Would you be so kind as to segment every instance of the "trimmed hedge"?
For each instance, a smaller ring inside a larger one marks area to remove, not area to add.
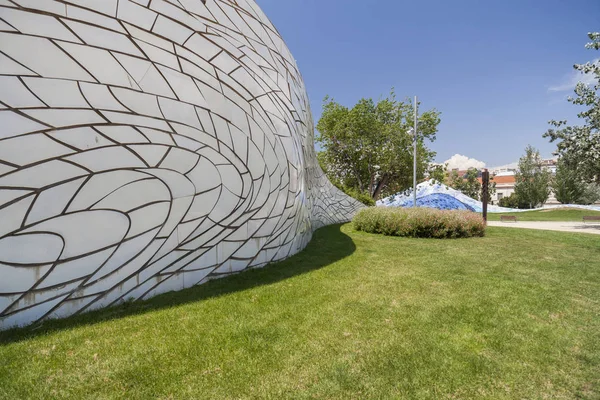
[[[353,220],[354,228],[359,231],[394,236],[421,238],[457,238],[480,237],[485,235],[485,224],[481,215],[469,211],[447,210],[441,210],[429,208],[372,207],[359,210]]]

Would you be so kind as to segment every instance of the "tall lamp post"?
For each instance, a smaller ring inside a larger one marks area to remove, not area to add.
[[[409,129],[408,133],[413,137],[413,143],[414,147],[413,154],[413,207],[416,208],[417,206],[417,141],[418,119],[418,99],[415,95],[414,102],[414,128]]]

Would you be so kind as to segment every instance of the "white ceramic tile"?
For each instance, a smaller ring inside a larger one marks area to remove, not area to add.
[[[4,189],[0,191],[0,207],[18,198],[20,198],[32,193],[30,190],[17,190],[19,189],[13,190]]]
[[[128,240],[120,245],[118,249],[111,257],[102,268],[91,277],[89,281],[93,282],[106,276],[116,270],[117,270],[143,252],[146,247],[151,243],[158,230],[154,230],[137,237]],[[96,288],[96,290],[107,290],[110,286],[110,282],[102,283],[103,286],[109,286],[102,288]],[[94,287],[89,290],[93,291]]]
[[[196,33],[185,43],[184,47],[188,49],[197,55],[208,61],[218,54],[223,50],[210,41],[204,36],[198,33]]]
[[[61,24],[56,17],[8,8],[0,8],[0,17],[19,31],[24,34],[47,37],[62,40],[70,41],[80,43],[80,40]]]
[[[174,44],[169,40],[159,37],[152,33],[138,28],[132,25],[125,22],[124,25],[129,33],[130,37],[131,37],[155,46],[172,53],[174,52]]]
[[[183,272],[184,287],[188,288],[196,285],[200,283],[208,274],[212,272],[212,269],[204,269],[206,270],[188,271]],[[187,267],[183,270],[185,270],[189,267]]]
[[[175,123],[170,123],[177,134],[185,136],[198,142],[204,145],[208,145],[212,148],[218,148],[217,140],[213,137],[198,129],[192,128],[186,125]],[[189,111],[190,121],[188,122],[194,122],[190,120],[194,117],[191,113],[193,109],[186,108],[185,110]]]
[[[99,12],[100,13],[105,14],[112,17],[116,16],[116,12],[119,1],[117,0],[65,0],[65,2],[78,6]]]
[[[150,142],[156,144],[163,144],[171,146],[176,144],[168,133],[167,133],[147,128],[139,128],[145,137],[147,137]]]
[[[99,147],[109,146],[114,144],[92,129],[88,127],[83,127],[79,128],[74,128],[62,130],[55,130],[50,132],[49,135],[63,143],[81,150],[86,150]]]
[[[59,215],[64,211],[71,200],[84,181],[84,177],[61,185],[53,187],[41,192],[37,198],[30,211],[26,221],[27,225],[43,220],[55,217]]]
[[[76,164],[95,172],[105,171],[113,169],[124,168],[140,168],[145,166],[140,159],[123,147],[106,147],[89,150],[81,153],[66,157],[66,159]]]
[[[89,110],[61,109],[38,109],[34,110],[26,110],[24,113],[42,122],[57,128],[81,125],[88,125],[102,123],[106,123],[96,112]]]
[[[212,211],[209,216],[213,221],[220,221],[229,216],[234,210],[239,203],[240,199],[226,189],[223,189],[222,193],[216,206]]]
[[[105,135],[110,139],[120,144],[135,143],[148,143],[148,139],[143,135],[131,126],[119,125],[108,125],[104,126],[99,126],[95,128]]]
[[[75,151],[62,145],[52,140],[43,134],[33,134],[10,138],[0,142],[0,159],[18,165],[24,166],[36,162],[57,157],[74,152]],[[22,150],[27,148],[27,152]]]
[[[178,147],[181,148],[189,150],[193,152],[195,152],[205,146],[199,142],[177,134],[174,134],[172,135]]]
[[[182,69],[184,73],[193,77],[199,81],[204,83],[216,90],[221,90],[220,81],[209,73],[205,71],[205,70],[186,60],[181,60]]]
[[[161,280],[154,289],[153,289],[140,300],[148,299],[155,296],[160,294],[184,289],[183,274],[179,274],[178,276],[169,276],[161,277]]]
[[[160,0],[154,0],[150,5],[152,9],[162,15],[167,16],[194,31],[203,31],[206,29],[206,25],[197,18],[189,14],[189,12],[183,10],[181,3],[177,2]]]
[[[197,250],[183,253],[185,254],[182,258],[181,256],[167,268],[160,273],[165,275],[169,274],[178,273],[186,266],[196,258],[200,256],[205,253],[208,249],[195,249]]]
[[[208,105],[191,77],[174,70],[160,66],[158,67],[162,74],[167,80],[170,86],[175,92],[179,100],[201,107],[207,107]]]
[[[146,205],[153,202],[166,201],[171,201],[171,196],[167,186],[163,183],[156,179],[151,179],[130,183],[118,189],[96,204],[92,209],[104,209],[119,210],[123,212],[127,212],[135,208]]]
[[[42,264],[51,263],[57,260],[63,250],[63,241],[59,236],[45,233],[25,234],[15,236],[11,236],[0,239],[0,263],[33,264]],[[8,280],[7,284],[11,281]]]
[[[64,318],[77,312],[83,309],[96,299],[96,296],[90,296],[90,297],[71,299],[69,298],[60,303],[48,316],[49,320],[50,319]]]
[[[42,2],[38,0],[11,0],[15,3],[25,8],[48,12],[49,13],[58,15],[65,16],[65,4],[59,2],[54,0],[46,0]]]
[[[105,85],[80,82],[79,85],[84,96],[87,101],[94,108],[102,110],[127,111],[114,97],[107,87]]]
[[[212,64],[219,69],[227,74],[231,73],[232,71],[240,66],[239,61],[234,59],[228,54],[222,51],[218,56],[211,60],[211,64]]]
[[[182,149],[176,148],[171,148],[168,155],[160,164],[160,168],[165,169],[173,170],[183,174],[185,174],[192,170],[199,160],[199,155]]]
[[[140,172],[125,170],[117,170],[109,172],[96,174],[91,177],[78,194],[70,206],[68,212],[80,211],[89,208],[108,195],[119,188],[129,183],[149,178],[148,175]]]
[[[42,282],[37,288],[41,289],[61,284],[61,283],[89,276],[97,270],[113,253],[116,249],[116,247],[111,247],[111,248],[86,256],[57,264],[52,271]]]
[[[31,70],[44,77],[53,78],[60,78],[87,81],[93,81],[93,78],[83,69],[48,39],[22,35],[16,35],[0,32],[0,50],[18,62],[26,66]],[[11,64],[6,61],[0,61],[0,71],[11,68],[4,67],[3,63]]]
[[[140,81],[139,80],[139,85],[145,93],[150,93],[155,94],[166,97],[175,99],[177,97],[175,95],[165,79],[153,64]]]
[[[93,252],[119,243],[124,237],[129,227],[129,221],[125,215],[119,212],[106,210],[94,210],[64,215],[50,220],[45,221],[27,228],[24,232],[28,233],[43,232],[51,232],[60,237],[64,240],[64,249],[60,255],[60,259],[63,260]]]
[[[178,240],[180,243],[184,242],[190,238],[193,232],[200,226],[202,222],[204,222],[205,218],[199,218],[189,221],[190,211],[188,211],[185,217],[182,221],[177,227],[174,233],[176,233]]]
[[[90,10],[75,6],[71,5],[66,5],[66,13],[68,17],[80,21],[84,21],[87,23],[95,25],[115,31],[125,33],[125,31],[118,22],[114,19]],[[27,0],[30,1],[40,1],[38,0]]]
[[[174,100],[163,98],[159,98],[159,105],[163,115],[168,120],[178,122],[201,130],[201,126],[194,108],[192,105],[179,102]]]
[[[56,297],[72,293],[81,283],[81,280],[76,282],[73,282],[49,289],[39,291],[37,287],[19,300],[6,311],[8,312],[12,312],[29,308],[33,305],[41,304]]]
[[[0,328],[35,321],[55,307],[51,317],[63,317],[83,309],[90,310],[118,303],[127,298],[145,298],[171,290],[178,290],[287,257],[303,249],[311,238],[312,230],[329,223],[348,220],[359,206],[332,187],[317,166],[311,146],[313,124],[305,88],[295,62],[279,34],[252,0],[223,1],[173,0],[68,0],[64,1],[0,0],[0,13],[24,31],[44,37],[1,32],[6,26],[0,27],[0,131],[0,239],[0,257],[42,265],[60,261],[39,289],[29,290],[38,277],[11,275],[28,295],[9,310],[5,309],[18,298],[0,294]],[[76,290],[70,298],[60,297],[24,310],[19,308]],[[11,74],[20,76],[42,100],[38,99]],[[76,33],[87,45],[74,44]],[[19,10],[16,3],[40,13]],[[18,112],[9,111],[7,105],[20,108]]]
[[[20,294],[13,294],[11,295],[0,295],[0,313],[2,313],[15,301],[20,297]]]
[[[169,148],[166,146],[152,145],[133,145],[127,146],[132,150],[141,158],[151,167],[156,167],[158,163],[162,160],[166,153]]]
[[[0,208],[0,221],[3,221],[0,225],[0,237],[19,230],[22,224],[27,212],[33,201],[35,196],[31,195],[10,205]]]
[[[190,196],[188,197],[176,198],[171,205],[171,210],[169,216],[167,220],[164,224],[159,234],[161,236],[167,236],[173,233],[173,232],[182,221],[194,198]]]
[[[200,218],[209,215],[209,214],[215,206],[218,201],[221,190],[218,188],[214,189],[214,190],[195,196],[192,204],[186,216],[186,219],[189,220]]]
[[[77,177],[87,175],[86,171],[71,164],[57,160],[53,160],[13,172],[0,177],[0,186],[13,187],[42,188],[57,182],[65,181]]]
[[[127,108],[137,114],[149,116],[158,118],[162,118],[162,114],[158,106],[158,101],[156,96],[139,92],[134,90],[119,88],[113,88],[112,92],[117,99]]]
[[[195,168],[186,175],[193,183],[197,192],[204,192],[215,188],[222,184],[221,177],[217,169],[210,161],[205,158],[201,158]]]
[[[132,125],[133,126],[142,127],[153,128],[166,131],[170,131],[169,125],[164,121],[147,117],[134,115],[123,113],[107,111],[103,111],[102,114],[110,121],[114,124]]]
[[[17,108],[40,107],[46,106],[37,98],[21,83],[17,77],[9,76],[0,76],[0,88],[2,88],[2,101],[12,107]]]
[[[177,58],[173,53],[152,45],[144,42],[140,40],[135,40],[135,41],[146,55],[149,60],[156,64],[161,64],[173,69],[179,69],[179,64]]]
[[[137,56],[143,56],[137,48],[127,36],[110,30],[90,25],[86,23],[81,23],[70,20],[65,20],[65,22],[86,44],[94,46],[118,51],[120,52]]]
[[[25,325],[41,318],[54,307],[62,302],[66,297],[66,295],[41,304],[11,315],[0,320],[0,330],[2,330]]]
[[[143,172],[156,177],[169,188],[170,195],[173,199],[177,199],[185,197],[192,197],[195,193],[195,187],[189,178],[177,172],[164,169],[148,169]]]
[[[136,88],[136,85],[131,82],[128,74],[112,55],[109,51],[76,44],[62,42],[58,44],[83,66],[98,82],[113,85]]]
[[[221,177],[222,182],[227,189],[236,195],[241,196],[242,190],[242,180],[240,176],[239,171],[232,165],[218,165],[217,168]]]
[[[216,137],[216,134],[213,122],[208,111],[207,110],[202,108],[196,107],[196,113],[201,123],[202,127],[203,130],[208,133],[214,137]]]
[[[152,29],[152,32],[158,35],[166,38],[172,42],[182,44],[192,35],[193,31],[182,25],[177,23],[172,20],[162,16],[159,16],[155,24]]]
[[[0,110],[0,125],[3,129],[0,129],[0,139],[7,138],[31,132],[47,129],[49,128],[30,119],[9,110]]]
[[[187,11],[208,19],[212,19],[213,18],[206,6],[203,2],[195,0],[179,0],[179,3],[181,3]]]
[[[119,0],[118,18],[128,22],[143,29],[150,30],[157,16],[156,13],[129,0]]]
[[[34,78],[22,78],[29,89],[45,103],[51,107],[78,108],[89,108],[89,106],[81,94],[77,82],[69,80]]]
[[[131,220],[131,226],[127,236],[127,238],[139,235],[144,232],[162,227],[169,215],[170,205],[169,201],[161,203],[153,204],[137,210],[133,211],[128,214]]]

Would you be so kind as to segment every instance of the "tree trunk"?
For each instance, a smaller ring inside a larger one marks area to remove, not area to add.
[[[387,183],[389,179],[387,174],[384,174],[381,179],[378,183],[373,194],[372,193],[372,198],[376,201],[377,201],[381,193],[381,192]]]

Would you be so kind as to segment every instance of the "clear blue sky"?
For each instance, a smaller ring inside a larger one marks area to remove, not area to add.
[[[424,108],[436,108],[443,113],[437,141],[431,147],[438,152],[437,161],[443,161],[457,153],[484,161],[490,167],[517,161],[527,143],[539,148],[543,156],[549,156],[555,147],[541,137],[550,119],[574,119],[577,109],[565,101],[571,90],[565,90],[573,76],[572,64],[600,57],[600,52],[585,49],[588,31],[600,31],[600,0],[322,0],[256,0],[282,34],[298,63],[306,83],[315,119],[319,119],[323,97],[328,94],[343,104],[351,106],[362,97],[380,98],[394,86],[399,97],[419,95]]]

